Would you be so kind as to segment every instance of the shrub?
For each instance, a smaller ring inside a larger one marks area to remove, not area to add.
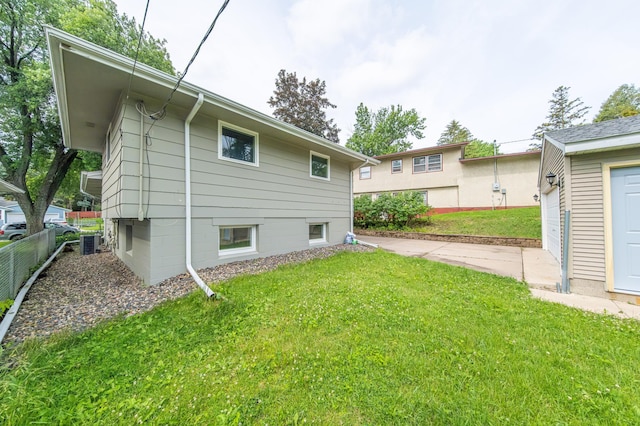
[[[362,195],[354,199],[354,224],[359,227],[364,228],[375,226],[382,226],[388,228],[395,228],[407,226],[409,222],[420,215],[427,213],[430,207],[425,205],[422,195],[418,192],[412,191],[408,191],[394,195],[387,193],[380,194],[375,201],[368,195]]]
[[[4,316],[5,312],[9,310],[13,304],[14,300],[10,299],[7,299],[0,301],[0,318],[2,318]]]

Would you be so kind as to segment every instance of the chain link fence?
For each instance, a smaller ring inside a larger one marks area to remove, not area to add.
[[[35,267],[43,263],[54,250],[56,242],[54,229],[46,229],[38,233],[20,240],[14,242],[4,247],[0,248],[0,301],[7,299],[14,299],[22,285],[28,278]]]

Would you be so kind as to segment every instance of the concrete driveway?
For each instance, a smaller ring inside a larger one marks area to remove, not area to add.
[[[398,254],[417,257],[470,268],[476,270],[514,278],[526,282],[530,287],[556,290],[556,282],[560,282],[560,265],[548,251],[537,248],[524,248],[505,246],[485,245],[436,241],[364,236],[361,240],[376,244],[384,249]]]
[[[476,270],[514,278],[527,283],[533,296],[544,300],[598,313],[612,314],[624,318],[634,318],[640,320],[640,306],[599,297],[594,297],[576,294],[562,294],[556,292],[556,283],[561,282],[561,269],[559,263],[548,251],[537,248],[523,248],[504,246],[483,245],[421,240],[365,236],[359,239],[365,242],[376,244],[381,248],[401,255],[412,256],[465,267]]]

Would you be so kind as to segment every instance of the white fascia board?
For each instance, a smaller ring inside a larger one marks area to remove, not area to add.
[[[0,180],[0,191],[4,192],[24,194],[24,191],[21,189],[12,184],[1,179]]]
[[[564,156],[566,152],[565,148],[565,144],[554,139],[546,135],[544,135],[544,140],[548,141],[549,142],[553,145],[555,146],[562,151],[562,152]],[[544,148],[544,143],[543,146]]]
[[[640,146],[640,133],[633,134],[630,134],[592,140],[573,142],[566,144],[566,155],[572,155],[590,152],[604,151],[617,150],[627,148],[631,148]]]
[[[54,87],[57,93],[64,94],[61,98],[66,100],[66,90],[64,86],[64,71],[62,53],[63,49],[109,67],[129,73],[133,70],[133,60],[52,27],[45,26],[46,37],[52,57],[51,64],[54,75]],[[199,93],[203,93],[205,102],[305,140],[329,150],[349,157],[356,161],[367,162],[372,165],[380,164],[380,161],[349,149],[274,118],[182,80],[177,92],[197,99]],[[172,90],[179,79],[142,63],[137,63],[135,73],[136,77],[144,79]],[[59,104],[60,115],[63,122],[63,136],[68,137],[68,106]],[[51,44],[57,39],[59,43]],[[55,58],[52,56],[57,55],[59,50],[59,56]]]

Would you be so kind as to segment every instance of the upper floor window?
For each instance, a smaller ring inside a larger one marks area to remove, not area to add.
[[[371,167],[369,166],[365,166],[367,167],[361,167],[360,170],[360,179],[370,179],[371,177]]]
[[[310,176],[313,177],[328,180],[330,179],[330,157],[328,156],[311,151],[310,154]]]
[[[399,160],[392,160],[391,165],[391,169],[392,173],[401,173],[403,168],[403,160],[401,159],[397,159]]]
[[[427,171],[431,172],[434,171],[441,171],[442,169],[442,154],[434,154],[436,155],[432,155],[428,156],[427,161]]]
[[[258,146],[259,142],[258,133],[220,121],[219,126],[218,158],[246,164],[258,166]]]
[[[442,154],[434,154],[434,155],[415,157],[413,159],[413,173],[431,172],[440,171],[442,170]]]

